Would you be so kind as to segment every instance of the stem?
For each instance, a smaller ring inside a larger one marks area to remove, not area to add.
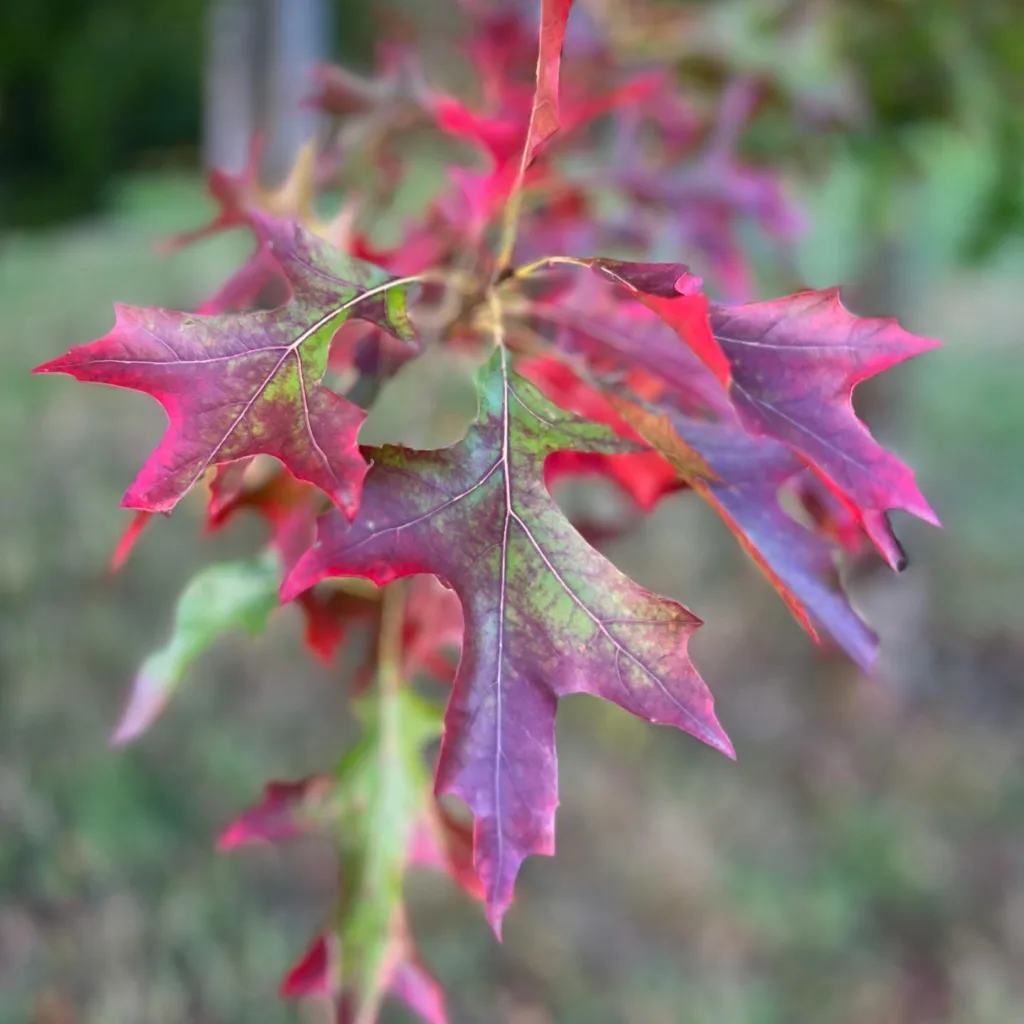
[[[566,256],[548,256],[514,269],[513,276],[517,279],[525,278],[534,274],[539,270],[555,265],[562,264],[578,266],[586,268],[588,265],[587,261],[578,258]]]
[[[492,334],[496,347],[504,350],[506,346],[504,320],[504,312],[500,298],[495,287],[490,287],[487,293],[487,298],[492,318]]]
[[[522,193],[521,189],[522,171],[516,187],[505,208],[499,254],[495,265],[492,281],[497,282],[509,265],[516,238],[518,220],[522,205]],[[516,270],[514,276],[520,278],[548,265],[562,263],[586,266],[586,261],[566,256],[552,256],[543,258]]]
[[[365,817],[364,848],[356,853],[349,868],[348,891],[339,903],[339,925],[341,931],[361,921],[363,929],[377,921],[377,906],[388,905],[401,885],[401,865],[395,858],[391,830],[394,817],[402,813],[403,781],[400,691],[403,684],[402,651],[406,582],[402,579],[388,584],[383,590],[378,631],[377,698],[377,776],[373,783],[364,782],[364,805],[356,810]],[[384,994],[382,980],[387,967],[387,948],[374,948],[370,960],[358,963],[358,972],[349,978],[358,988],[356,1024],[368,1024],[376,1020]],[[374,908],[366,918],[366,907]]]
[[[517,235],[519,218],[522,208],[522,184],[525,171],[525,167],[521,166],[511,195],[505,207],[502,225],[502,229],[497,258],[494,269],[493,280],[497,279],[510,263]]]
[[[405,580],[395,580],[384,588],[378,639],[378,683],[380,694],[382,727],[393,696],[402,685],[402,663],[403,629],[406,592]]]

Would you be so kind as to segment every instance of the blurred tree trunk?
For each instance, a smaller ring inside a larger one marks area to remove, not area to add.
[[[316,111],[303,107],[303,102],[312,92],[312,66],[328,58],[328,12],[325,0],[269,0],[267,18],[269,29],[265,104],[266,148],[263,168],[272,182],[283,178],[292,164],[299,149],[319,132],[321,120]]]
[[[257,106],[258,6],[255,0],[213,0],[208,15],[205,79],[204,158],[207,167],[237,173],[246,165],[252,137],[259,120]]]
[[[311,92],[311,67],[328,56],[329,14],[327,0],[213,0],[209,10],[206,76],[206,112],[204,130],[204,154],[206,166],[236,173],[246,165],[255,133],[263,139],[261,171],[270,182],[282,179],[300,147],[319,132],[319,117],[314,111],[302,109],[302,100]]]

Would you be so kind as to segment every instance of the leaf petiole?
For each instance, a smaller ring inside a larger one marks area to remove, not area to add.
[[[588,268],[587,261],[568,256],[547,256],[517,268],[512,271],[511,277],[520,280],[533,275],[539,271],[557,265],[571,265]]]
[[[378,681],[382,711],[387,704],[389,699],[402,683],[402,663],[403,623],[405,611],[405,580],[398,579],[388,584],[384,589],[382,597],[381,618],[378,640]]]

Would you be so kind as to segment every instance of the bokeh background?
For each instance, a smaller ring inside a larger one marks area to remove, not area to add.
[[[499,948],[477,908],[439,876],[410,878],[413,923],[426,961],[448,987],[453,1021],[486,1024],[1004,1024],[1024,1018],[1024,354],[1024,11],[1015,1],[729,0],[713,3],[578,1],[700,86],[752,72],[777,85],[780,101],[752,128],[750,144],[773,156],[807,218],[792,259],[806,285],[846,284],[857,312],[896,314],[908,328],[948,343],[857,394],[878,435],[913,464],[946,529],[896,522],[912,561],[901,578],[870,562],[856,567],[852,591],[883,639],[883,660],[874,679],[809,643],[709,510],[684,496],[664,502],[642,536],[610,545],[609,555],[646,585],[682,599],[707,621],[692,649],[740,755],[735,765],[677,733],[651,728],[586,698],[566,700],[559,721],[562,800],[557,858],[529,860]],[[109,329],[112,301],[193,308],[245,255],[245,237],[225,236],[168,256],[157,251],[161,238],[206,219],[203,158],[238,146],[211,127],[212,27],[222,15],[200,0],[33,0],[0,8],[0,1023],[5,1024],[272,1024],[299,1019],[296,1008],[275,1002],[276,981],[314,931],[331,890],[321,851],[302,845],[225,857],[213,852],[214,837],[270,777],[293,777],[330,765],[348,732],[343,679],[301,653],[297,621],[281,613],[261,641],[233,636],[201,660],[180,698],[136,747],[112,752],[107,741],[136,665],[167,633],[176,594],[199,566],[253,548],[256,528],[198,540],[199,498],[147,533],[120,576],[107,575],[108,556],[126,521],[117,499],[163,428],[161,411],[143,396],[28,375],[29,368]],[[455,26],[442,3],[334,0],[295,36],[321,52],[366,67],[380,19],[400,14],[436,40]],[[794,96],[822,107],[814,131],[786,116]],[[284,29],[264,10],[263,48]]]

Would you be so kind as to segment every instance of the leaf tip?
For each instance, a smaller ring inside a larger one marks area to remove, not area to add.
[[[223,853],[230,852],[252,839],[238,821],[234,822],[225,828],[216,840],[215,847],[218,851]]]
[[[683,267],[680,274],[673,283],[674,290],[684,297],[691,297],[699,294],[703,291],[704,283],[703,278],[690,272],[688,268]]]
[[[110,737],[110,745],[114,747],[121,747],[126,746],[135,740],[146,730],[152,719],[153,715],[141,711],[132,701],[125,711]]]
[[[168,514],[172,511],[179,500],[179,496],[172,496],[157,500],[152,497],[152,493],[138,477],[125,492],[119,504],[121,508],[130,509],[139,514],[155,513]]]
[[[281,981],[278,992],[282,999],[297,998],[315,995],[330,995],[334,989],[330,951],[326,939],[321,935],[312,944],[298,963],[293,966]]]
[[[737,761],[737,754],[731,741],[723,732],[723,742],[716,747],[716,748],[728,758],[733,761]]]
[[[486,906],[486,917],[498,942],[503,944],[503,919],[509,905],[508,901],[500,902],[496,902],[489,899]]]
[[[918,517],[927,523],[937,528],[942,529],[943,525],[937,514],[926,501],[924,501],[921,510],[916,513]]]
[[[126,746],[134,740],[144,730],[133,728],[125,716],[118,724],[111,734],[109,741],[110,746],[115,747],[121,747]]]
[[[129,557],[139,536],[151,518],[152,513],[145,511],[138,511],[119,539],[110,557],[108,564],[108,571],[111,576],[118,573]]]
[[[320,580],[305,566],[307,556],[303,556],[288,574],[284,577],[279,588],[278,596],[281,606],[290,603]]]
[[[134,741],[151,726],[163,709],[167,701],[167,681],[158,675],[153,676],[144,669],[135,678],[127,705],[110,739],[111,745],[117,747],[124,746]]]
[[[36,375],[55,373],[71,373],[68,363],[70,352],[33,367],[30,371],[31,374]]]
[[[699,736],[704,742],[734,762],[737,758],[736,752],[732,742],[712,712],[709,716],[709,721],[704,727]]]
[[[906,500],[899,506],[905,511],[927,523],[938,528],[942,527],[941,521],[913,479],[912,473],[906,495]]]

